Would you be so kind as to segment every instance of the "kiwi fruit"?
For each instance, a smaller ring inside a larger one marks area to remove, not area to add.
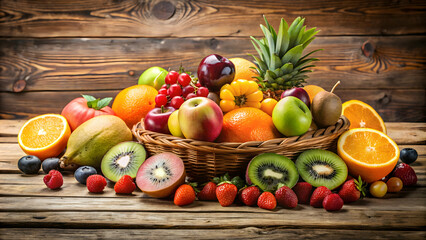
[[[331,92],[323,91],[320,92],[313,98],[311,108],[312,115],[315,122],[318,127],[325,127],[336,124],[336,123],[341,115],[342,111],[342,102],[340,98],[335,94],[333,92],[336,86],[340,84],[340,81],[336,83]]]
[[[252,183],[260,188],[264,191],[275,191],[280,183],[291,188],[296,184],[299,178],[299,175],[295,166],[294,162],[285,156],[274,153],[263,153],[253,158],[249,164],[246,173],[246,181]]]
[[[313,150],[308,150],[299,155],[295,163],[298,171],[303,180],[309,183],[315,187],[324,186],[331,190],[335,189],[339,186],[346,180],[348,173],[348,169],[344,161],[336,154],[332,152],[326,150],[318,149],[311,149]]]
[[[129,175],[130,177],[135,178],[139,168],[146,159],[146,150],[141,144],[134,142],[129,141],[120,143],[111,148],[104,156],[101,162],[101,169],[104,176],[113,182],[117,182],[121,177],[125,175]]]

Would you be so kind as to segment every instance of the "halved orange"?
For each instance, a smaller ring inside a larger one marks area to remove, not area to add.
[[[386,134],[386,128],[384,122],[378,113],[368,104],[358,100],[351,100],[342,104],[342,115],[346,116],[349,120],[351,124],[349,129],[358,128],[370,128],[375,129],[382,132]]]
[[[66,119],[62,115],[56,114],[45,114],[33,118],[27,121],[20,130],[18,136],[18,142],[22,150],[27,154],[36,156],[42,160],[51,157],[56,157],[65,149],[69,137],[71,133],[71,131]]]
[[[349,173],[354,177],[362,176],[360,177],[367,182],[372,182],[381,179],[390,173],[397,164],[399,157],[399,149],[396,143],[384,133],[375,129],[365,128],[355,128],[345,132],[339,137],[337,149],[338,151],[338,155],[344,160],[348,167]]]

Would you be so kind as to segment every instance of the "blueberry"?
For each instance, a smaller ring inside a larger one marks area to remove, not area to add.
[[[50,170],[59,170],[60,168],[60,162],[59,158],[46,158],[42,163],[42,168],[44,173],[48,174]]]
[[[88,177],[92,175],[97,174],[97,173],[96,169],[90,166],[84,166],[80,167],[75,171],[74,176],[78,182],[82,184],[86,184],[86,181]]]
[[[418,157],[418,154],[416,150],[412,148],[405,148],[401,150],[400,154],[400,158],[402,161],[403,162],[407,164],[410,164],[416,161]]]
[[[30,155],[28,155],[19,159],[18,163],[18,167],[23,173],[28,174],[36,174],[39,172],[41,165],[41,161],[38,157]]]

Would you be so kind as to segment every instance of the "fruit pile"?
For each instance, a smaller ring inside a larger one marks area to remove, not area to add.
[[[159,67],[152,67],[143,72],[139,79],[138,84],[124,89],[113,98],[98,99],[87,95],[73,100],[64,107],[61,114],[46,114],[35,117],[26,122],[18,134],[19,145],[27,155],[18,160],[18,169],[27,174],[37,174],[41,167],[46,174],[43,180],[48,188],[57,189],[63,185],[62,171],[74,171],[75,179],[93,193],[102,193],[108,181],[115,182],[114,190],[118,194],[131,194],[137,187],[147,195],[157,198],[173,198],[176,205],[181,206],[190,204],[196,200],[218,201],[223,207],[236,203],[272,210],[278,205],[287,208],[294,208],[299,204],[308,204],[331,211],[340,210],[344,204],[356,201],[369,193],[375,197],[382,197],[388,192],[398,192],[405,186],[415,185],[417,181],[416,173],[409,165],[417,159],[417,152],[413,149],[404,149],[400,152],[395,142],[386,135],[386,128],[379,114],[369,105],[357,100],[343,102],[334,92],[340,81],[329,92],[316,85],[302,86],[313,63],[319,59],[309,57],[315,50],[302,56],[303,51],[319,32],[314,28],[307,30],[303,18],[296,18],[290,26],[282,19],[277,33],[265,18],[266,26],[260,25],[265,37],[260,40],[251,38],[259,57],[253,56],[254,63],[241,58],[228,59],[216,54],[208,55],[200,61],[196,78],[181,68],[177,71],[168,71]],[[131,130],[135,124],[141,122],[146,130],[200,141],[231,142],[264,141],[272,139],[303,135],[308,131],[335,125],[342,113],[351,121],[350,129],[339,137],[337,145],[337,154],[326,150],[312,149],[304,152],[294,159],[274,153],[263,153],[256,156],[248,163],[245,176],[221,176],[199,185],[185,182],[186,175],[185,166],[181,158],[174,153],[164,152],[149,157],[142,144],[134,142]],[[108,106],[113,99],[112,107]]]

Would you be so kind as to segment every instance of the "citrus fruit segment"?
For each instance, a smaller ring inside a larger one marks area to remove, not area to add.
[[[399,149],[396,143],[384,133],[375,129],[365,128],[357,128],[346,131],[339,137],[337,149],[338,151],[338,155],[344,160],[348,167],[349,173],[354,177],[362,176],[360,177],[367,182],[372,182],[381,179],[390,173],[397,164],[399,157]]]
[[[71,131],[66,119],[62,115],[54,114],[45,114],[33,118],[27,121],[20,130],[18,136],[18,142],[22,150],[27,154],[36,156],[42,160],[43,160],[49,157],[56,157],[65,149],[69,137],[71,133]]]
[[[370,128],[375,129],[382,132],[386,134],[386,128],[384,122],[378,113],[369,105],[361,101],[357,100],[351,100],[342,104],[342,115],[345,115],[349,120],[351,124],[349,129],[358,128]]]

